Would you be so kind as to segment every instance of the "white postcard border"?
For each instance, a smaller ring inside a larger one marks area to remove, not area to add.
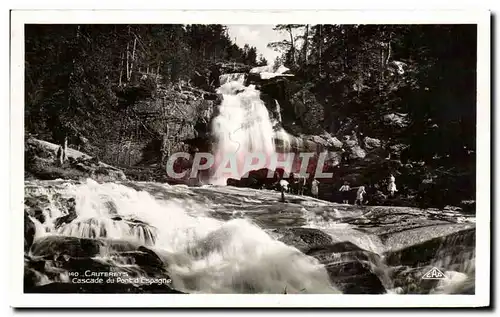
[[[214,11],[114,10],[13,10],[11,14],[11,52],[10,149],[11,167],[10,171],[11,225],[12,239],[11,244],[10,304],[14,307],[240,307],[467,307],[489,306],[490,302],[490,248],[491,176],[490,147],[491,141],[490,84],[490,11],[468,11],[423,10],[393,11]],[[315,295],[293,294],[282,295],[190,294],[186,295],[172,294],[23,294],[23,232],[24,168],[24,118],[24,24],[35,23],[207,23],[233,24],[273,24],[292,23],[358,24],[478,24],[477,105],[477,132],[476,263],[476,295],[383,295],[373,296],[351,295]]]

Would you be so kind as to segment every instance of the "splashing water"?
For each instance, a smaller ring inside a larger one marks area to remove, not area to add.
[[[170,198],[158,199],[146,190],[138,190],[121,184],[111,183],[99,184],[91,179],[81,184],[68,183],[50,192],[57,192],[56,197],[74,197],[76,217],[73,221],[58,228],[53,225],[57,218],[67,213],[53,203],[53,217],[47,219],[43,225],[45,236],[58,235],[86,238],[104,238],[148,245],[163,259],[175,289],[193,293],[282,293],[285,287],[289,292],[328,293],[340,292],[331,285],[325,268],[314,258],[305,255],[296,249],[274,239],[258,226],[246,219],[235,219],[225,222],[210,217],[209,213],[217,207],[191,200],[190,191],[187,187],[163,185],[160,192]],[[109,257],[113,252],[109,250],[100,254],[107,262],[114,262]],[[142,183],[143,188],[147,189],[149,183]],[[133,230],[134,226],[141,226],[141,230]],[[125,265],[116,261],[115,265]],[[49,199],[55,199],[53,194]]]
[[[245,74],[227,74],[220,77],[221,86],[217,91],[223,94],[223,100],[219,110],[219,115],[213,120],[212,129],[217,141],[215,155],[215,167],[218,171],[220,166],[233,168],[231,173],[219,172],[214,176],[213,183],[225,185],[228,177],[239,178],[249,171],[244,170],[245,159],[252,153],[264,154],[267,161],[275,152],[273,124],[271,120],[267,109],[264,103],[260,98],[260,93],[253,84],[247,87],[243,85]],[[262,162],[262,168],[268,162]]]

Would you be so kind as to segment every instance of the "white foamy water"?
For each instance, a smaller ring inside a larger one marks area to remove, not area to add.
[[[54,218],[47,219],[45,229],[49,235],[64,235],[89,238],[106,238],[124,240],[141,244],[149,241],[149,246],[164,260],[174,287],[180,290],[195,293],[281,293],[286,289],[290,293],[300,292],[311,293],[339,293],[330,283],[326,270],[314,258],[306,256],[296,249],[275,240],[259,227],[246,219],[236,219],[224,222],[208,216],[215,206],[200,203],[190,199],[190,191],[187,187],[170,186],[166,185],[161,188],[162,199],[157,198],[145,190],[138,190],[121,184],[111,183],[100,184],[90,179],[81,184],[67,184],[53,191],[62,197],[74,197],[77,217],[71,223],[63,225],[57,230],[53,225],[55,219],[65,214],[65,210],[53,211]],[[153,243],[146,237],[147,233],[154,236]]]
[[[216,139],[215,162],[216,170],[220,172],[213,178],[212,183],[225,185],[228,177],[242,176],[249,171],[244,169],[245,159],[252,153],[262,154],[267,158],[275,153],[273,124],[271,120],[267,109],[264,103],[260,98],[260,93],[253,84],[247,87],[243,85],[245,74],[227,74],[220,77],[221,86],[217,91],[223,94],[223,101],[219,108],[219,115],[213,120],[212,130]],[[229,172],[224,173],[222,169],[217,168],[219,165],[234,168]],[[267,162],[262,162],[262,168]]]

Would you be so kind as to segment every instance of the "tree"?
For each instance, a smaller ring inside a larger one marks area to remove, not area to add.
[[[160,89],[171,89],[174,83],[189,81],[201,73],[203,78],[208,78],[212,66],[222,61],[245,63],[253,66],[257,64],[257,49],[249,46],[244,49],[232,42],[225,26],[216,24],[204,25],[197,24],[187,25],[125,25],[95,24],[91,25],[26,25],[26,93],[25,118],[27,132],[37,134],[41,138],[64,145],[64,140],[68,135],[71,146],[80,139],[86,139],[94,146],[91,153],[103,157],[109,147],[119,147],[125,143],[140,140],[143,134],[150,136],[154,129],[138,119],[133,109],[137,103],[155,98]]]
[[[266,58],[261,54],[260,53],[259,58],[257,64],[257,66],[264,66],[268,65],[268,62]]]
[[[280,32],[284,32],[288,33],[290,40],[285,40],[278,42],[273,42],[268,44],[268,47],[272,48],[278,51],[284,52],[286,57],[286,66],[291,68],[295,68],[296,62],[296,55],[295,40],[297,39],[293,32],[304,25],[298,24],[279,24],[272,29]]]

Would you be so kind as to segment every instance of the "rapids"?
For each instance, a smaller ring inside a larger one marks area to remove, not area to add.
[[[203,197],[192,198],[193,192],[188,187],[141,183],[133,185],[145,190],[138,190],[122,184],[110,183],[100,184],[90,179],[81,184],[65,183],[57,185],[57,189],[34,186],[26,186],[31,195],[47,197],[50,203],[44,212],[45,220],[44,224],[33,218],[37,226],[36,239],[42,239],[47,236],[68,236],[97,239],[101,238],[126,241],[149,246],[168,262],[168,272],[175,288],[186,292],[217,293],[249,292],[266,293],[281,293],[286,288],[288,292],[331,293],[339,292],[329,283],[326,269],[313,258],[305,255],[295,248],[287,245],[273,238],[251,220],[245,217],[224,221],[212,217],[211,213],[217,213],[218,203],[204,201]],[[77,217],[72,222],[55,229],[54,224],[57,218],[64,216],[66,212],[57,199],[71,197],[75,199]],[[164,194],[168,199],[157,199]],[[156,198],[147,190],[156,192]],[[100,256],[110,256],[108,251]],[[141,230],[134,224],[140,224]],[[123,222],[126,218],[130,223]]]
[[[44,217],[29,217],[36,225],[36,240],[26,256],[37,258],[49,254],[71,256],[72,249],[64,237],[87,238],[101,245],[91,258],[114,271],[121,271],[140,276],[146,271],[137,260],[118,256],[131,245],[142,245],[157,253],[173,288],[190,293],[439,293],[469,292],[474,286],[475,257],[474,248],[474,217],[463,219],[463,215],[451,214],[442,219],[429,221],[432,212],[412,209],[406,210],[403,217],[402,210],[378,207],[369,210],[326,202],[309,197],[287,195],[287,203],[281,203],[279,192],[226,186],[212,186],[192,187],[143,182],[98,183],[90,179],[84,182],[60,181],[26,181],[26,200],[38,201]],[[451,277],[441,281],[421,281],[421,276],[434,265]],[[68,271],[55,277],[37,271],[37,285],[68,281]],[[59,219],[68,215],[72,208],[77,215],[71,222],[56,225]],[[398,234],[402,229],[411,239],[404,240]]]

